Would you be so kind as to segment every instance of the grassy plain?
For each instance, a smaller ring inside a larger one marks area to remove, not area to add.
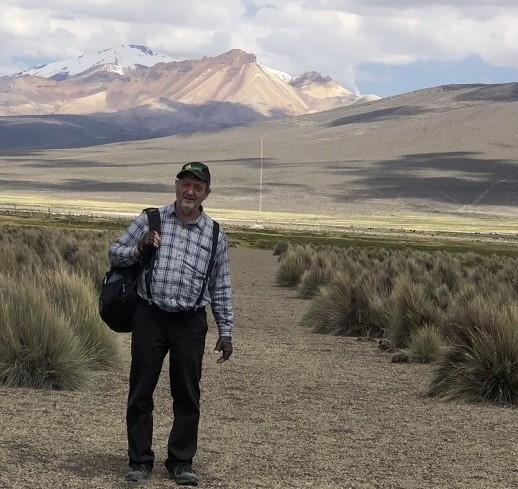
[[[221,211],[208,207],[208,213],[221,221],[230,237],[236,323],[235,352],[229,363],[218,367],[211,355],[216,337],[213,322],[209,333],[202,385],[203,401],[200,446],[194,466],[201,479],[200,488],[265,488],[277,487],[337,489],[414,489],[418,487],[438,489],[512,487],[518,482],[515,443],[508,433],[517,431],[515,409],[441,402],[424,396],[432,378],[434,365],[390,363],[390,355],[379,351],[373,343],[347,338],[315,334],[298,324],[309,302],[296,297],[296,291],[275,286],[277,259],[271,251],[278,241],[361,246],[405,247],[518,254],[518,235],[515,219],[500,220],[498,235],[491,222],[473,232],[472,223],[448,216],[418,220],[407,218],[343,218],[244,211]],[[92,387],[78,392],[45,391],[0,387],[0,486],[20,489],[59,487],[121,488],[127,467],[124,412],[129,364],[129,337],[121,335],[122,367],[114,373],[99,372]],[[74,200],[35,200],[27,197],[4,202],[0,223],[29,226],[50,226],[104,230],[116,233],[144,206]],[[171,419],[167,377],[163,374],[156,393],[155,426],[156,469],[146,488],[172,487],[162,466]]]
[[[357,245],[398,248],[407,247],[432,250],[439,249],[513,254],[518,253],[518,217],[502,216],[490,218],[486,216],[428,215],[374,216],[370,215],[334,216],[280,212],[222,209],[206,207],[206,212],[222,224],[234,245],[271,250],[280,241],[351,246]],[[62,227],[121,230],[141,211],[145,204],[110,202],[106,201],[46,198],[35,195],[0,195],[0,224],[51,225]]]
[[[391,363],[389,354],[382,352],[371,342],[361,342],[351,338],[315,334],[298,324],[308,302],[297,297],[294,290],[275,286],[277,259],[269,250],[231,248],[230,253],[234,292],[235,326],[235,351],[229,362],[217,366],[213,352],[216,336],[213,322],[208,334],[202,382],[202,413],[199,449],[193,466],[200,477],[200,489],[289,488],[348,489],[477,489],[517,487],[518,477],[516,442],[510,434],[518,430],[516,409],[442,402],[424,396],[433,374],[433,365]],[[45,391],[0,387],[0,487],[19,489],[65,488],[116,489],[129,487],[123,480],[127,467],[124,417],[129,367],[129,335],[120,335],[124,363],[115,373],[99,372],[92,387],[83,391]],[[167,438],[171,423],[171,405],[167,375],[162,375],[156,392],[154,439],[156,467],[146,489],[173,488],[164,468]]]

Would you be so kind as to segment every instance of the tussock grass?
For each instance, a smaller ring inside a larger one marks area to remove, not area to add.
[[[289,247],[281,257],[276,276],[276,281],[279,286],[286,287],[292,287],[298,285],[304,272],[311,266],[313,259],[313,251],[311,247],[307,246],[296,246],[294,247]]]
[[[352,336],[386,337],[396,348],[407,348],[411,359],[421,362],[443,362],[437,372],[432,393],[449,399],[488,400],[500,403],[518,403],[518,389],[517,318],[518,302],[516,298],[518,259],[505,256],[478,256],[472,253],[465,255],[453,254],[442,251],[434,254],[421,251],[349,248],[340,250],[323,248],[319,249],[305,247],[303,257],[297,257],[298,248],[289,248],[291,263],[297,263],[299,273],[304,264],[312,263],[298,280],[298,296],[311,299],[300,323],[318,333]],[[323,249],[333,261],[324,260]]]
[[[302,324],[317,333],[331,334],[335,335],[344,334],[344,330],[354,335],[354,329],[350,323],[349,318],[351,311],[351,291],[352,285],[349,278],[342,273],[335,276],[332,284],[320,288],[301,319]]]
[[[60,311],[62,311],[70,327],[79,338],[89,360],[89,366],[95,370],[103,370],[115,368],[120,362],[119,342],[117,336],[107,328],[105,324],[99,318],[97,302],[97,292],[88,276],[83,273],[61,269],[47,271],[41,278],[41,282],[49,298]]]
[[[273,251],[273,256],[277,256],[281,255],[286,252],[290,244],[286,241],[280,241],[275,244]]]
[[[79,339],[70,328],[62,313],[49,301],[42,289],[34,287],[26,288],[26,282],[13,282],[1,290],[0,315],[0,382],[5,385],[24,387],[60,389],[80,389],[86,386],[89,378],[88,373],[89,359]]]
[[[421,327],[430,326],[437,323],[439,315],[430,297],[426,295],[425,290],[422,284],[416,283],[407,275],[402,275],[396,279],[393,292],[393,306],[389,323],[386,334],[393,344],[399,347],[406,347],[412,334]]]
[[[0,383],[13,386],[60,389],[76,389],[84,387],[88,383],[93,370],[114,369],[120,362],[119,338],[104,325],[98,316],[97,295],[101,276],[108,267],[107,258],[108,236],[103,233],[92,232],[10,227],[6,226],[0,238],[3,259],[0,264],[0,298],[2,307],[0,325]]]
[[[320,250],[313,255],[309,267],[302,274],[299,281],[297,289],[299,297],[309,299],[315,295],[319,287],[327,285],[332,281],[334,276],[337,271],[337,265],[336,254],[331,250]]]
[[[446,346],[446,342],[439,328],[432,326],[417,329],[411,333],[408,348],[408,354],[411,360],[416,362],[423,363],[437,362],[440,358]]]
[[[374,309],[371,302],[376,300],[376,296],[372,299],[366,286],[362,283],[355,284],[344,271],[339,271],[334,274],[333,280],[328,285],[320,287],[301,319],[301,324],[318,333],[352,336],[378,336],[378,330],[379,326],[377,321],[382,314],[380,309],[376,308],[373,315]]]
[[[518,404],[518,308],[516,304],[496,305],[479,296],[474,302],[468,305],[465,312],[453,326],[454,341],[436,371],[429,394],[448,400],[474,402],[487,401],[499,404]]]

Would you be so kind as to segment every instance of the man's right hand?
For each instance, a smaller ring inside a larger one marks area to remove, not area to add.
[[[158,248],[160,240],[157,231],[146,231],[141,237],[138,242],[137,247],[137,251],[139,254],[139,256],[148,254],[152,249],[153,247]]]

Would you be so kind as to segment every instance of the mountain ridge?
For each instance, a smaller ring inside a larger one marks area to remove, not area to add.
[[[334,81],[331,77],[311,71],[295,77],[258,63],[255,55],[238,49],[233,49],[217,56],[178,61],[139,45],[130,45],[119,48],[100,51],[94,55],[85,55],[76,59],[39,66],[8,77],[2,77],[4,89],[0,98],[0,116],[71,113],[84,114],[122,110],[148,105],[148,101],[167,98],[173,101],[198,105],[209,102],[235,102],[253,107],[259,114],[272,117],[300,115],[345,105],[359,101],[371,100],[377,96],[363,96],[354,94]],[[141,85],[138,99],[112,105],[109,100],[117,97],[111,94],[126,89],[131,93],[137,83]],[[29,79],[33,76],[53,80],[55,84]],[[39,91],[34,88],[42,89],[43,103],[39,104]],[[125,82],[129,86],[120,88]],[[104,106],[98,104],[104,100]]]
[[[221,209],[257,210],[260,202],[263,211],[326,215],[387,217],[393,224],[402,213],[418,223],[424,214],[434,220],[478,217],[497,226],[504,220],[516,221],[518,202],[518,165],[516,155],[516,127],[518,123],[518,83],[433,87],[367,103],[342,107],[302,116],[236,125],[213,131],[196,131],[140,141],[130,141],[131,134],[123,144],[108,144],[94,149],[86,147],[105,142],[110,127],[118,127],[106,119],[68,115],[55,116],[52,124],[44,123],[45,117],[33,118],[32,130],[19,139],[19,151],[3,152],[0,185],[4,194],[52,196],[71,201],[85,199],[134,203],[143,207],[169,201],[177,169],[187,161],[205,161],[211,169],[214,185],[209,205]],[[71,149],[27,151],[29,144],[36,135],[40,143],[53,138]],[[170,122],[153,111],[156,126]],[[85,145],[80,133],[82,123],[90,143]],[[131,110],[125,115],[130,122],[140,115]],[[10,118],[11,129],[22,120]],[[186,110],[182,104],[175,103],[175,110]],[[231,111],[235,104],[226,104],[223,109]],[[200,111],[222,109],[203,106]],[[129,134],[132,129],[129,123],[125,129]]]
[[[362,96],[354,94],[334,81],[331,77],[312,72],[295,77],[258,63],[255,55],[236,48],[217,56],[178,61],[166,58],[143,46],[131,45],[124,55],[115,50],[100,51],[95,58],[84,56],[76,59],[77,65],[70,61],[55,63],[0,79],[0,149],[16,148],[19,141],[27,141],[35,116],[39,116],[38,125],[48,124],[49,140],[45,143],[38,139],[37,147],[61,147],[72,143],[68,138],[55,134],[56,124],[68,125],[67,115],[83,116],[74,118],[75,128],[70,128],[77,138],[76,146],[81,144],[81,127],[84,121],[84,144],[98,143],[157,137],[190,132],[214,130],[235,125],[308,114],[372,100],[376,96]],[[91,131],[94,121],[103,128],[93,140]],[[29,126],[24,127],[24,116]],[[106,130],[111,123],[113,131]]]

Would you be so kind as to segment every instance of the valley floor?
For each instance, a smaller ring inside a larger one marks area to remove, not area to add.
[[[199,488],[249,488],[460,489],[510,489],[518,486],[518,415],[516,408],[445,403],[424,396],[434,369],[431,365],[390,363],[390,354],[379,351],[375,343],[348,338],[317,335],[299,327],[298,320],[308,303],[296,297],[294,291],[275,286],[276,257],[269,251],[233,248],[231,254],[235,302],[235,353],[225,365],[216,365],[213,350],[216,338],[214,323],[210,330],[206,348],[199,450],[194,466],[201,480]],[[125,409],[129,361],[128,336],[122,336],[124,361],[120,372],[97,374],[95,385],[83,392],[63,392],[0,388],[0,487],[19,489],[54,488],[122,488],[126,465]],[[163,468],[171,409],[165,368],[156,393],[154,445],[156,456],[155,472],[144,487],[155,488],[175,487]]]

